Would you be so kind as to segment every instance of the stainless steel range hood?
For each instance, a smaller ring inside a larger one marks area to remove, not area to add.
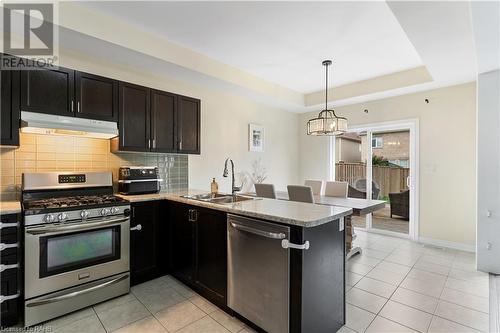
[[[105,139],[109,139],[118,136],[118,130],[117,123],[115,122],[87,119],[82,118],[61,116],[21,111],[21,132],[26,133],[48,134],[63,135],[79,136]]]

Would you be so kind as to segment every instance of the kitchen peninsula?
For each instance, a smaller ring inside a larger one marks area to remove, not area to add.
[[[181,192],[120,196],[131,203],[132,210],[131,229],[136,231],[131,231],[131,273],[133,282],[139,283],[163,273],[170,273],[179,280],[230,314],[236,315],[248,323],[270,332],[335,332],[345,324],[344,228],[342,219],[353,212],[348,208],[327,206],[296,202],[238,196],[237,202],[224,204],[211,202],[201,195],[202,191],[190,190]],[[141,252],[141,258],[134,259],[134,234],[142,232],[150,236],[139,236],[142,243],[157,244],[150,249],[161,249],[159,254]],[[170,226],[167,231],[170,235],[167,247],[164,235],[148,234],[148,230],[164,230],[166,222]],[[166,250],[170,254],[166,268],[164,262]],[[143,260],[149,261],[155,257],[156,265],[150,262],[145,266]],[[158,216],[151,219],[152,212]],[[156,222],[156,227],[148,225]]]

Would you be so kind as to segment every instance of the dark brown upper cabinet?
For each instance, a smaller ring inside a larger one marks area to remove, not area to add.
[[[119,82],[119,130],[118,149],[112,147],[113,150],[126,151],[151,151],[151,136],[150,97],[150,89],[145,87],[123,82]]]
[[[57,70],[27,70],[21,71],[21,110],[25,111],[66,116],[73,116],[75,107],[74,94],[74,70],[60,68]]]
[[[33,70],[21,71],[21,82],[20,86],[21,102],[21,110],[32,112],[66,116],[75,116],[84,118],[108,121],[118,121],[118,81],[108,78],[60,67],[56,70]]]
[[[200,100],[184,96],[178,96],[177,121],[178,152],[181,153],[196,154],[200,154],[200,121],[201,123],[200,114],[200,106],[201,102]]]
[[[101,120],[114,121],[118,121],[118,82],[112,79],[91,74],[79,72],[77,70],[75,80],[76,96],[76,116],[79,117]]]
[[[124,82],[120,82],[119,87],[119,137],[112,140],[111,151],[125,151],[200,154],[200,100],[153,89]]]
[[[0,73],[1,78],[1,122],[0,145],[5,146],[19,146],[19,121],[20,117],[19,106],[19,90],[13,88],[19,84],[19,71],[2,70]]]
[[[171,93],[155,90],[151,90],[151,133],[152,137],[151,150],[157,152],[169,153],[176,152],[176,120],[177,96]]]

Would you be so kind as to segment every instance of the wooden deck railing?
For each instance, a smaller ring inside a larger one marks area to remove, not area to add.
[[[379,166],[373,166],[372,173],[373,179],[380,187],[380,197],[388,196],[389,193],[398,192],[407,188],[406,185],[406,180],[409,175],[409,168],[403,168]],[[366,165],[363,163],[336,163],[336,180],[341,181],[346,181],[353,187],[355,181],[361,178],[366,178]]]

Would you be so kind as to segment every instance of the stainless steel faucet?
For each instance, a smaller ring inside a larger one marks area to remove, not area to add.
[[[232,185],[231,187],[232,191],[232,195],[234,196],[236,191],[241,191],[241,187],[236,187],[235,184],[234,167],[234,163],[232,160],[232,159],[227,158],[225,161],[225,165],[223,175],[223,177],[228,177],[228,161],[232,162],[231,163],[231,167]]]

